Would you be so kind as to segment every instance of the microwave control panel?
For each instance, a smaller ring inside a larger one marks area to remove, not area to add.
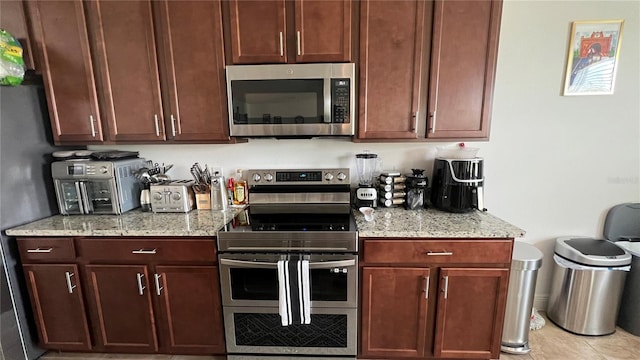
[[[344,78],[346,79],[331,79],[331,91],[332,113],[332,123],[348,123],[350,116],[350,79]]]

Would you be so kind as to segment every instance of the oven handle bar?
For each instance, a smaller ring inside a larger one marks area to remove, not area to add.
[[[227,246],[224,250],[233,251],[242,251],[246,252],[253,251],[283,251],[288,252],[292,250],[317,251],[341,251],[343,252],[351,250],[346,247],[337,247],[333,248],[323,247],[305,247],[301,248],[287,247],[259,247],[237,246],[238,247],[231,246]]]
[[[236,267],[249,268],[277,268],[277,262],[267,262],[247,261],[241,260],[223,259],[219,259],[220,264],[232,266]],[[321,262],[317,262],[309,263],[309,269],[319,269],[339,267],[343,267],[356,266],[356,259],[351,259],[349,260],[331,261]]]

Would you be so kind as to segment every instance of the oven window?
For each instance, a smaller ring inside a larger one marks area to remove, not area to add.
[[[233,300],[278,300],[278,281],[277,270],[273,269],[230,268],[231,286],[231,294]],[[336,273],[331,271],[331,269],[311,269],[310,273],[311,301],[347,301],[347,293],[348,285],[346,273]]]
[[[231,86],[232,92],[233,114],[234,124],[309,124],[322,123],[324,118],[324,110],[323,79],[291,79],[289,80],[233,80]]]
[[[339,314],[311,314],[311,323],[303,325],[297,324],[286,326],[281,326],[281,320],[279,314],[263,313],[234,313],[235,343],[240,346],[317,347],[347,348],[348,330],[347,315]]]

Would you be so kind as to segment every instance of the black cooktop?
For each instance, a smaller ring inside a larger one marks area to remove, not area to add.
[[[298,213],[252,214],[250,207],[236,216],[231,223],[232,227],[244,227],[243,231],[347,231],[354,231],[352,218],[352,214],[337,214],[329,213],[312,214]]]

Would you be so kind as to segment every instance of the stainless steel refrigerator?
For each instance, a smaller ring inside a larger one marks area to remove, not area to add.
[[[7,237],[4,230],[59,213],[58,212],[50,171],[51,155],[53,151],[63,149],[52,145],[51,129],[42,85],[23,85],[15,87],[0,86],[0,248],[2,252],[2,273],[0,277],[0,359],[13,360],[36,359],[46,351],[37,347],[37,334],[24,278],[19,262],[15,238]]]

